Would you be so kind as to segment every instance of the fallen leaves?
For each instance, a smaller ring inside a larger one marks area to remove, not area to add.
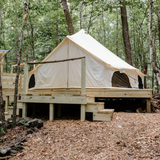
[[[10,159],[23,160],[34,160],[32,159],[41,160],[48,160],[52,159],[57,160],[79,160],[84,159],[89,160],[108,159],[106,160],[119,159],[129,160],[136,159],[142,159],[144,160],[152,158],[153,159],[158,160],[160,155],[160,132],[159,113],[150,114],[146,114],[142,113],[141,114],[133,113],[115,113],[111,122],[95,122],[85,121],[85,122],[70,120],[63,120],[49,121],[45,122],[44,126],[45,127],[38,132],[39,133],[29,138],[27,142],[29,147],[25,147],[25,148],[21,154],[17,153],[17,156]]]

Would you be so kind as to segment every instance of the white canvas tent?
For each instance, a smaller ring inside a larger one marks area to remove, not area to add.
[[[131,88],[138,88],[138,74],[142,78],[142,82],[145,75],[138,70],[121,59],[102,45],[82,29],[76,34],[70,36],[66,36],[64,40],[42,61],[51,61],[67,59],[81,57],[85,57],[86,61],[86,88],[108,88],[112,87],[112,78],[115,71],[120,71],[120,73],[124,73],[128,76]],[[81,88],[81,60],[74,60],[76,61],[71,61],[56,63],[40,64],[33,70],[29,74],[29,78],[34,74],[35,81],[35,85],[33,88],[37,89],[58,88]]]

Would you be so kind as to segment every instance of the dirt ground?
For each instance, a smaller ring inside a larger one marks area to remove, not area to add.
[[[11,160],[76,160],[143,160],[152,159],[156,160],[160,159],[160,113],[122,113],[118,113],[114,113],[113,118],[111,122],[94,122],[88,121],[82,122],[78,120],[63,120],[49,121],[45,122],[44,127],[37,133],[32,134],[32,137],[28,139],[26,148],[21,153],[17,153],[16,157],[12,157]]]

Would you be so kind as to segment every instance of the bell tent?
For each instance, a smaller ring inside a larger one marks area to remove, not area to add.
[[[110,88],[114,87],[129,88],[143,88],[143,81],[145,75],[137,69],[127,63],[106,48],[82,29],[77,33],[70,36],[66,36],[62,42],[42,61],[56,61],[61,60],[81,57],[85,57],[86,65],[86,88]],[[82,60],[78,59],[73,61],[67,61],[56,63],[39,64],[36,68],[29,73],[29,88],[37,89],[58,88],[81,88],[81,61]]]

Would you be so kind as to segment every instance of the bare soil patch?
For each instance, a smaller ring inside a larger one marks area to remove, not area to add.
[[[31,135],[31,137],[27,139],[27,144],[22,152],[18,152],[16,156],[12,157],[11,160],[76,160],[115,160],[119,159],[126,160],[137,160],[141,159],[145,160],[149,159],[160,160],[160,113],[114,113],[113,118],[111,122],[92,122],[88,121],[82,122],[78,120],[66,120],[46,121],[43,128],[36,133]]]

